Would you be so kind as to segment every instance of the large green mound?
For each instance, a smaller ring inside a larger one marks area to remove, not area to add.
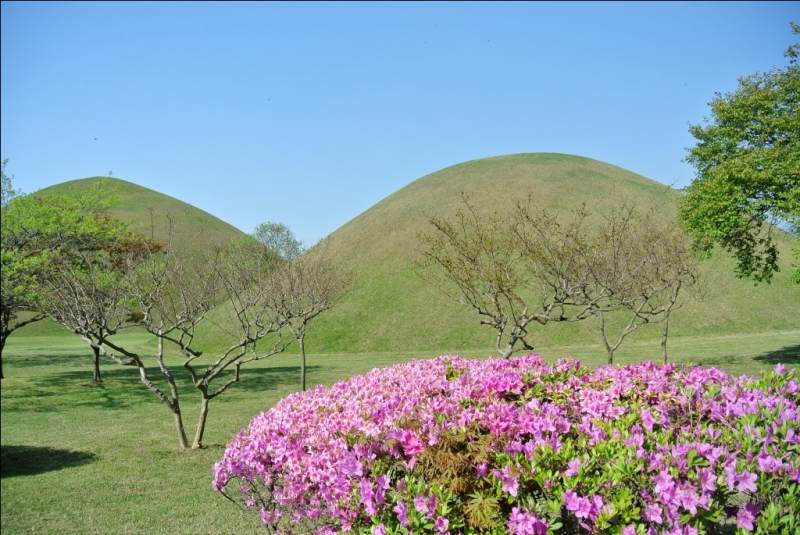
[[[173,221],[173,238],[192,247],[198,247],[213,243],[223,242],[242,235],[242,231],[202,210],[172,197],[118,178],[102,177],[92,177],[69,181],[54,185],[35,192],[35,196],[45,196],[89,189],[102,180],[108,181],[120,198],[120,202],[111,210],[112,215],[123,220],[130,221],[137,230],[148,236],[152,235],[159,240],[166,240],[169,234],[170,220]]]
[[[451,215],[461,202],[463,191],[480,210],[504,212],[529,196],[535,204],[563,214],[583,204],[599,215],[624,202],[644,208],[654,204],[661,206],[665,215],[674,214],[682,193],[660,183],[609,164],[582,157],[547,153],[509,155],[466,162],[422,177],[376,204],[332,234],[332,253],[360,274],[362,285],[316,324],[309,333],[309,350],[316,352],[341,352],[427,350],[447,353],[469,348],[492,348],[493,332],[480,324],[476,313],[452,301],[411,272],[411,261],[420,255],[419,231],[429,231],[426,215]],[[672,315],[671,336],[800,330],[800,290],[788,282],[789,263],[788,244],[791,236],[781,236],[783,270],[769,286],[735,279],[730,259],[720,258],[703,268],[717,279],[706,302],[691,304]],[[550,346],[599,342],[596,322],[592,321],[534,327],[538,350]],[[660,327],[644,326],[633,338],[659,340]]]

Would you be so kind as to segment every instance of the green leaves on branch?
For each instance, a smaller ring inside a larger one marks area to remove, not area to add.
[[[740,78],[738,87],[734,92],[723,95],[718,92],[711,103],[711,116],[704,123],[691,126],[689,131],[697,140],[696,146],[690,149],[686,161],[697,169],[697,179],[687,188],[681,209],[681,218],[701,249],[707,253],[715,246],[720,246],[733,253],[737,261],[736,274],[742,278],[751,278],[757,282],[769,282],[775,272],[779,271],[777,246],[773,236],[774,224],[783,223],[795,229],[800,221],[800,67],[796,62],[796,51],[799,45],[793,45],[785,54],[792,59],[789,66]],[[800,35],[800,26],[793,24],[793,32]],[[794,278],[800,281],[800,266]]]
[[[135,241],[126,224],[110,217],[107,211],[119,200],[112,188],[102,181],[87,191],[41,197],[35,194],[21,195],[12,187],[11,180],[5,173],[5,162],[2,164],[2,231],[0,235],[2,289],[0,293],[0,353],[8,336],[15,330],[46,315],[43,298],[43,283],[57,271],[57,266],[68,266],[77,273],[85,268],[85,254],[105,251],[110,259],[116,258]],[[31,312],[33,316],[21,319],[17,316],[21,312]]]

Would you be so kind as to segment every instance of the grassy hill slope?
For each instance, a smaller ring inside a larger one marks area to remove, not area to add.
[[[661,205],[665,214],[675,213],[681,193],[664,185],[615,166],[587,158],[558,154],[541,153],[510,155],[472,161],[456,165],[418,179],[362,213],[332,234],[334,254],[361,275],[363,285],[317,323],[308,335],[309,350],[316,352],[343,352],[421,350],[452,352],[468,348],[491,348],[493,331],[478,324],[478,315],[445,297],[411,271],[411,262],[421,251],[417,231],[429,231],[426,215],[451,215],[459,204],[464,191],[481,210],[501,212],[513,208],[516,201],[524,201],[530,196],[535,204],[563,214],[585,202],[593,212],[601,214],[626,201],[642,207],[654,204]],[[785,234],[782,239],[784,269],[769,286],[734,279],[731,260],[721,257],[704,265],[706,271],[719,274],[715,293],[707,302],[691,305],[675,314],[670,327],[674,337],[800,329],[800,288],[788,284],[789,263],[788,244],[792,238]],[[537,348],[598,342],[597,324],[592,320],[576,324],[552,324],[534,328]],[[661,328],[647,325],[630,339],[657,339]]]
[[[156,239],[163,240],[167,238],[169,230],[169,215],[175,223],[174,232],[176,239],[201,246],[206,244],[225,241],[243,234],[239,229],[200,209],[172,197],[118,178],[100,177],[92,177],[64,182],[35,192],[34,195],[43,196],[91,189],[98,181],[106,180],[111,184],[120,198],[120,202],[110,211],[115,217],[131,222],[136,229],[146,235],[153,235]],[[151,222],[149,209],[153,209],[153,217]]]
[[[101,180],[107,180],[119,197],[119,203],[112,208],[111,213],[114,217],[130,222],[135,229],[147,236],[153,235],[157,240],[165,240],[169,237],[169,216],[175,221],[173,235],[178,243],[188,243],[190,247],[201,247],[214,243],[222,242],[243,235],[242,231],[202,210],[172,197],[118,178],[102,177],[92,177],[64,182],[37,191],[32,194],[41,197],[53,194],[64,194],[74,191],[88,190]],[[49,320],[27,325],[14,336],[38,336],[47,335],[60,336],[66,333],[65,328]],[[154,212],[151,220],[149,208]]]
[[[330,253],[358,272],[362,284],[335,308],[321,317],[308,334],[307,349],[314,353],[429,351],[441,354],[473,349],[491,351],[494,332],[478,323],[478,316],[467,308],[452,301],[413,273],[410,262],[421,253],[418,231],[429,231],[426,215],[451,215],[461,202],[461,192],[467,193],[479,210],[500,212],[512,209],[515,203],[530,197],[535,204],[563,214],[585,202],[594,213],[602,214],[626,201],[641,207],[660,205],[664,214],[674,214],[682,194],[660,183],[606,163],[571,155],[541,153],[509,155],[466,162],[422,177],[376,204],[333,233]],[[781,232],[782,270],[770,285],[757,285],[734,278],[732,261],[723,254],[703,265],[704,271],[715,280],[715,290],[705,302],[692,304],[672,315],[671,337],[723,336],[736,334],[800,330],[800,289],[788,282],[791,236]],[[181,215],[178,239],[190,239],[198,245],[242,234],[237,229],[174,198],[114,178],[123,201],[113,212],[119,217],[134,219],[139,230],[150,234],[149,206],[155,209],[155,236],[165,236],[167,212]],[[595,320],[533,327],[533,342],[543,352],[549,347],[600,343]],[[627,339],[626,343],[659,341],[660,326],[646,326]],[[39,195],[72,187],[88,187],[100,177],[69,182],[40,191]],[[42,324],[30,327],[30,335],[61,332]],[[215,346],[214,332],[205,333]]]

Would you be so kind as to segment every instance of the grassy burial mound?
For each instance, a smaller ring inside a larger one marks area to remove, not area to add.
[[[174,222],[174,240],[198,247],[209,244],[223,242],[243,234],[239,229],[200,209],[172,197],[121,179],[105,177],[92,177],[64,182],[36,191],[34,195],[64,194],[73,191],[88,190],[101,180],[107,180],[120,198],[120,202],[112,208],[111,213],[114,217],[131,222],[134,228],[146,236],[152,236],[158,240],[164,240],[168,238],[171,217]],[[150,209],[153,215],[151,220]]]
[[[332,253],[361,274],[362,286],[321,319],[307,340],[313,351],[344,352],[431,350],[452,353],[466,348],[492,348],[494,332],[478,324],[478,316],[471,310],[450,300],[411,271],[411,263],[422,251],[418,231],[432,232],[426,216],[451,216],[460,204],[463,191],[480,211],[504,213],[530,196],[535,205],[563,215],[583,204],[599,217],[625,202],[643,208],[658,204],[665,217],[675,214],[682,193],[662,184],[612,165],[587,158],[560,154],[536,153],[503,156],[465,162],[420,178],[365,211],[332,234]],[[713,280],[713,289],[706,302],[688,305],[671,317],[670,330],[673,337],[795,330],[800,329],[800,290],[788,282],[791,236],[781,233],[783,270],[770,285],[755,285],[733,277],[733,264],[723,256],[703,264],[703,269]],[[547,346],[595,343],[599,340],[595,319],[577,323],[534,326],[536,348],[544,350]],[[646,325],[625,341],[652,339],[657,344],[661,328]]]
[[[93,177],[64,182],[37,191],[31,194],[38,197],[56,194],[64,194],[89,190],[100,181],[106,180],[120,200],[110,211],[112,216],[130,222],[134,228],[146,236],[152,236],[157,240],[164,241],[168,239],[170,232],[170,218],[173,222],[173,238],[177,244],[184,244],[191,249],[199,249],[213,243],[221,243],[243,235],[242,231],[214,216],[198,208],[172,197],[118,178],[102,177]],[[19,336],[64,335],[64,327],[48,320],[27,325],[14,335]]]

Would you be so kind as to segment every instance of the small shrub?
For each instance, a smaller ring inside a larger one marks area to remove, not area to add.
[[[759,379],[732,377],[717,369],[685,368],[648,363],[588,370],[570,358],[550,367],[537,355],[513,359],[466,360],[455,356],[400,364],[305,393],[292,395],[253,419],[249,426],[237,434],[214,469],[213,488],[246,508],[259,511],[267,531],[371,534],[428,533],[442,535],[486,533],[524,535],[604,533],[628,535],[730,533],[797,533],[800,527],[795,514],[800,508],[800,440],[797,374],[780,365]]]

